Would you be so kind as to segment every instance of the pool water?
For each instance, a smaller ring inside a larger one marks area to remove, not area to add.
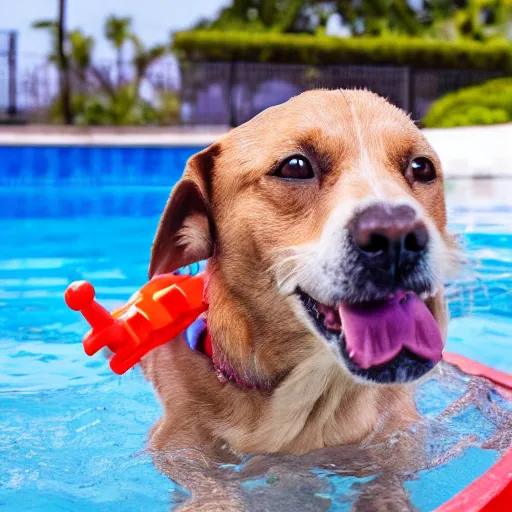
[[[94,282],[98,299],[108,310],[120,305],[145,282],[151,240],[172,183],[167,186],[139,187],[93,187],[19,186],[0,189],[0,510],[46,511],[171,510],[186,498],[182,490],[155,469],[144,451],[144,436],[161,411],[151,389],[137,369],[121,377],[115,376],[101,356],[90,358],[84,355],[80,341],[87,328],[80,316],[64,307],[63,290],[72,280],[85,279]],[[470,263],[459,280],[448,285],[452,317],[447,348],[509,373],[512,369],[512,205],[470,192],[482,184],[459,181],[447,187],[452,229],[460,234]],[[457,456],[434,469],[409,476],[404,486],[411,502],[421,511],[432,510],[455,494],[494,463],[504,449],[500,444],[481,449],[482,439],[491,439],[511,412],[510,403],[491,389],[484,393],[484,402],[463,409],[448,423],[443,423],[442,434],[432,438],[430,448],[434,459],[469,434],[477,434],[477,441]],[[368,482],[323,468],[312,467],[292,475],[277,470],[242,482],[249,510],[349,510]],[[426,419],[433,419],[467,390],[471,380],[445,366],[438,375],[421,386],[416,400]],[[491,190],[501,190],[511,184],[494,181]]]

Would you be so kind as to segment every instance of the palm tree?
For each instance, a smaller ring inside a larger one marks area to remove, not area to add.
[[[44,29],[48,30],[50,35],[51,41],[51,47],[50,52],[48,58],[49,62],[58,65],[59,63],[58,36],[58,22],[51,20],[41,20],[33,23],[32,27],[36,29]]]
[[[125,44],[132,36],[131,25],[132,21],[130,17],[116,17],[115,15],[111,15],[107,20],[105,26],[105,38],[110,41],[116,50],[117,56],[117,85],[120,86],[123,81],[122,73],[123,57],[123,48]]]
[[[52,49],[49,57],[49,61],[56,64],[59,70],[60,91],[62,111],[64,118],[65,124],[73,124],[73,115],[71,103],[71,88],[69,68],[69,59],[65,49],[66,35],[65,23],[66,7],[66,0],[58,0],[59,15],[57,21],[49,20],[45,20],[36,22],[31,25],[35,28],[49,29],[52,37]]]
[[[131,37],[135,50],[133,62],[135,66],[135,77],[134,84],[136,92],[139,90],[140,84],[145,77],[148,69],[153,63],[164,56],[167,51],[167,45],[157,45],[147,48],[144,46],[137,36],[133,35]]]
[[[69,103],[72,98],[76,113],[76,122],[83,122],[88,119],[115,124],[127,124],[136,119],[144,119],[144,109],[148,106],[140,96],[140,87],[147,75],[148,68],[157,60],[165,55],[168,50],[167,45],[157,45],[147,48],[131,30],[131,19],[111,16],[105,21],[104,34],[117,52],[117,80],[109,72],[94,65],[91,58],[95,40],[78,29],[65,33],[64,19],[65,11],[65,0],[58,0],[62,9],[59,13],[59,21],[38,21],[32,25],[36,28],[43,28],[48,30],[52,38],[52,48],[48,59],[58,67],[61,79],[61,111],[67,124],[73,122],[72,107]],[[123,51],[127,41],[133,46],[133,55],[131,62],[134,68],[134,76],[125,82],[122,77]],[[71,88],[75,94],[71,97]]]
[[[73,70],[80,76],[84,76],[85,72],[91,67],[91,61],[93,48],[95,43],[93,38],[84,34],[81,30],[75,29],[68,33],[69,45],[69,57],[72,63]]]
[[[62,103],[62,107],[65,123],[69,125],[73,124],[73,116],[71,104],[71,91],[69,71],[69,61],[64,48],[66,35],[65,28],[66,0],[59,0],[58,36],[58,53],[60,68],[60,83]]]

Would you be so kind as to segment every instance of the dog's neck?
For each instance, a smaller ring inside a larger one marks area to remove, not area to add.
[[[220,382],[232,382],[244,389],[251,390],[256,390],[264,392],[269,392],[273,388],[267,383],[259,382],[258,380],[245,378],[231,365],[225,359],[219,358],[215,359],[212,338],[211,334],[208,327],[206,315],[196,320],[187,330],[185,335],[188,345],[193,349],[202,353],[211,359],[214,367],[215,372]],[[221,341],[217,340],[217,346],[221,346]]]
[[[278,297],[267,289],[268,283],[262,278],[255,291],[256,271],[249,271],[238,281],[232,276],[225,276],[227,272],[215,261],[209,261],[207,284],[208,288],[207,299],[208,305],[207,320],[213,348],[213,363],[221,377],[238,383],[246,388],[269,392],[275,389],[280,383],[294,368],[315,351],[316,341],[307,326],[303,325],[292,315],[286,298]]]
[[[250,378],[246,375],[244,376],[239,372],[230,364],[224,359],[216,360],[214,356],[214,343],[205,321],[203,330],[189,337],[189,344],[194,348],[200,351],[211,359],[217,376],[222,383],[231,382],[244,389],[251,390],[256,390],[267,393],[272,391],[273,387],[269,381],[262,381],[254,378]],[[220,345],[219,339],[216,346]]]

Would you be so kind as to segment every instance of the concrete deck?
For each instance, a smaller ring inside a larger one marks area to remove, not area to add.
[[[208,145],[229,129],[225,127],[170,127],[124,128],[96,127],[92,128],[43,126],[34,125],[30,126],[0,127],[0,145],[89,145],[162,146],[200,147]],[[436,129],[424,130],[424,133],[438,153],[443,163],[446,176],[450,178],[477,177],[503,177],[512,178],[512,123],[501,125],[446,129]]]
[[[503,177],[512,178],[512,123],[500,125],[471,127],[463,128],[441,129],[424,130],[424,134],[440,156],[447,177]]]

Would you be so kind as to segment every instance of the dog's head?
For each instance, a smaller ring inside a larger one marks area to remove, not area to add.
[[[183,177],[173,191],[161,220],[153,248],[149,276],[170,271],[194,261],[209,258],[209,325],[214,345],[214,360],[219,367],[232,369],[250,383],[269,388],[285,374],[320,347],[329,346],[342,371],[358,380],[386,383],[412,381],[427,372],[440,358],[446,327],[446,315],[442,289],[445,277],[453,264],[454,245],[446,230],[446,218],[441,167],[438,157],[420,131],[404,113],[371,92],[339,91],[310,91],[267,110],[190,159]]]

